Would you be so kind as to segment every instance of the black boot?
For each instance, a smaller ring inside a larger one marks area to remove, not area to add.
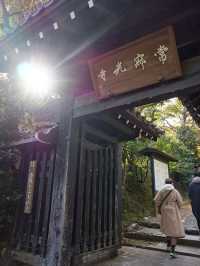
[[[175,250],[175,246],[173,246],[175,245],[171,246],[171,250],[170,255],[171,258],[176,258]]]

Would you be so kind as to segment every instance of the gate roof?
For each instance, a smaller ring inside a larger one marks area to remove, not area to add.
[[[41,11],[39,15],[31,18],[27,24],[18,28],[15,33],[11,35],[0,43],[1,50],[0,67],[0,72],[9,72],[11,75],[15,73],[16,67],[19,62],[25,61],[37,56],[54,66],[59,79],[64,80],[65,84],[73,88],[78,96],[74,108],[74,116],[77,117],[94,112],[98,112],[116,107],[123,106],[126,108],[131,105],[144,103],[174,96],[178,96],[186,90],[200,86],[200,78],[198,74],[194,69],[199,67],[196,61],[192,64],[184,63],[184,75],[182,79],[152,87],[145,91],[140,91],[113,98],[107,101],[98,101],[94,96],[91,79],[89,74],[88,65],[88,60],[96,56],[113,49],[147,34],[156,31],[165,26],[172,25],[175,31],[178,51],[182,63],[187,59],[200,54],[199,48],[200,46],[199,31],[200,23],[200,2],[197,0],[186,1],[188,0],[151,0],[147,1],[143,0],[138,1],[126,0],[98,0],[94,1],[76,0],[60,0]],[[195,94],[190,94],[189,101],[195,97]],[[197,120],[197,114],[193,116]]]
[[[177,162],[177,159],[176,159],[170,155],[159,150],[154,148],[146,148],[142,150],[139,153],[139,154],[155,158],[162,160],[160,161],[169,162]]]

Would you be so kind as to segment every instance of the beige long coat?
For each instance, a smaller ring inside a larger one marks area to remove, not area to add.
[[[154,199],[157,207],[157,209],[162,200],[169,191],[169,190],[173,190],[164,202],[161,208],[161,216],[160,229],[166,236],[178,238],[182,238],[185,236],[184,227],[181,219],[180,210],[182,203],[182,198],[179,192],[171,185],[166,184],[160,192],[158,192]]]

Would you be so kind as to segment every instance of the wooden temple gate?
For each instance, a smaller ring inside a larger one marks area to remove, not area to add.
[[[36,254],[46,255],[46,248],[49,226],[49,221],[51,205],[53,184],[55,160],[55,147],[50,145],[45,145],[34,141],[26,144],[21,144],[19,148],[22,154],[21,161],[19,179],[21,194],[16,216],[16,220],[13,237],[13,244],[17,250],[22,250]]]
[[[17,145],[22,152],[21,172],[19,177],[23,196],[20,201],[13,240],[13,247],[15,258],[36,266],[68,266],[89,263],[116,254],[121,239],[121,151],[120,142],[142,136],[156,140],[160,132],[144,121],[137,118],[132,111],[134,107],[179,96],[195,120],[200,123],[199,95],[200,77],[200,58],[199,21],[200,9],[199,1],[170,0],[166,1],[156,0],[142,1],[122,0],[92,0],[52,1],[48,0],[30,6],[30,13],[25,10],[14,12],[14,20],[9,12],[15,10],[13,6],[3,13],[1,38],[17,28],[9,22],[18,21],[20,28],[14,35],[2,41],[0,62],[1,72],[10,73],[13,77],[19,63],[34,58],[49,63],[58,75],[55,90],[62,90],[62,96],[59,105],[61,109],[59,118],[55,122],[58,126],[58,135],[54,144],[41,143],[37,138]],[[28,13],[31,20],[23,27]],[[32,18],[41,11],[41,17]],[[40,117],[47,110],[40,110]]]
[[[75,265],[77,265],[84,261],[90,260],[90,256],[84,256],[99,250],[108,250],[108,249],[116,255],[116,250],[120,245],[120,214],[120,190],[121,168],[121,150],[119,144],[114,142],[107,134],[94,129],[82,121],[79,125],[80,135],[78,139],[74,140],[74,150],[72,151],[73,163],[72,161],[70,177],[72,179],[74,190],[71,195],[72,199],[72,205],[70,209],[70,219],[72,219],[71,233],[71,243],[69,243],[75,256],[71,259]],[[79,130],[74,128],[73,130]]]
[[[70,114],[70,107],[68,112],[61,112],[70,132],[67,138],[61,127],[60,130],[61,146],[41,143],[36,138],[15,144],[21,150],[22,156],[20,178],[22,195],[19,205],[13,239],[13,246],[16,258],[34,265],[38,265],[45,262],[49,265],[55,265],[60,262],[57,258],[60,250],[63,252],[62,263],[68,263],[65,265],[79,265],[117,254],[117,251],[121,244],[121,166],[122,158],[121,141],[137,137],[141,134],[154,140],[161,132],[150,124],[145,123],[128,111],[124,111],[119,114],[115,112],[102,113],[85,118],[75,119],[70,118],[65,120],[66,116]],[[60,165],[64,160],[68,164],[68,170],[63,174],[64,169]],[[70,147],[65,146],[62,137],[67,141]]]

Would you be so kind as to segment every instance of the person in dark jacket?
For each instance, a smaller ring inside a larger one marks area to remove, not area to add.
[[[193,177],[192,181],[189,186],[189,197],[191,201],[192,209],[192,211],[197,221],[198,227],[200,233],[200,168],[199,166],[196,170],[196,175],[197,176]]]

